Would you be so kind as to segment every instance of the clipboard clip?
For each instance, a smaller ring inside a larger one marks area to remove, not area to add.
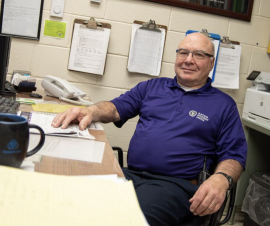
[[[100,22],[95,21],[94,17],[91,17],[90,20],[87,20],[83,21],[83,23],[84,24],[80,25],[80,27],[85,28],[93,29],[98,30],[103,30],[102,25]]]
[[[223,36],[223,40],[222,38],[220,45],[221,44],[222,47],[235,49],[235,48],[231,41],[230,41],[228,36]]]
[[[149,30],[157,32],[161,32],[161,31],[156,24],[155,21],[150,19],[149,22],[143,23],[141,27],[138,29],[142,29]]]
[[[199,33],[201,33],[205,35],[210,38],[211,38],[211,36],[208,32],[207,29],[201,29],[203,30]]]

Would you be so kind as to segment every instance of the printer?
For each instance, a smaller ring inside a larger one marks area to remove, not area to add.
[[[270,73],[257,71],[253,71],[248,77],[249,78],[246,79],[254,81],[252,83],[252,87],[247,89],[245,99],[243,113],[242,117],[243,121],[247,121],[256,125],[264,128],[268,130],[269,129],[270,131]]]

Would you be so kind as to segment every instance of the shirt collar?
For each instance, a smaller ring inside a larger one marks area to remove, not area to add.
[[[212,81],[211,78],[208,77],[207,82],[204,86],[196,90],[190,91],[188,92],[194,92],[209,93],[214,93],[215,91],[215,90],[211,85]],[[167,85],[167,86],[171,88],[176,87],[180,88],[180,87],[177,82],[177,78],[175,75],[174,79],[170,80]]]

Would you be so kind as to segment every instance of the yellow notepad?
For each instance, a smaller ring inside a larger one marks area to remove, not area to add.
[[[146,222],[138,203],[132,182],[117,182],[110,180],[105,180],[94,178],[89,178],[66,176],[62,176],[38,173],[28,172],[18,169],[0,166],[0,225],[11,226],[38,226],[59,225],[72,226],[77,225],[84,226],[103,226],[107,225],[114,226],[145,226]]]
[[[69,105],[55,104],[35,104],[37,105],[32,105],[33,110],[36,111],[43,112],[58,113],[63,112],[69,109],[69,108],[76,107],[73,105]],[[77,107],[84,108],[86,107],[84,106],[75,106]]]

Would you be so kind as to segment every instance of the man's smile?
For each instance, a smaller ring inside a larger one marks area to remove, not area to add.
[[[195,72],[196,70],[197,69],[184,68],[180,68],[185,72]]]

